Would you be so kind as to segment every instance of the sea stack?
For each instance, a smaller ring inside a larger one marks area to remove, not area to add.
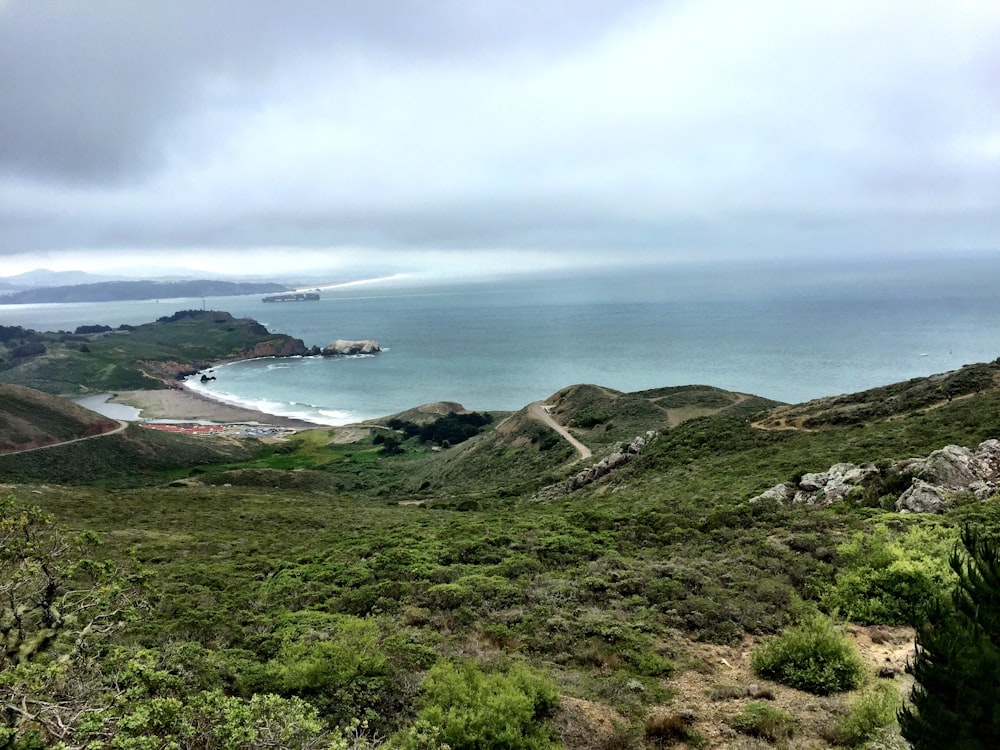
[[[381,350],[377,341],[372,339],[362,340],[338,340],[324,347],[320,352],[325,356],[340,356],[351,355],[372,354],[379,353]]]

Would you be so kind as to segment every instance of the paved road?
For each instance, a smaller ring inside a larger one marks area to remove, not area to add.
[[[120,433],[129,425],[128,421],[118,420],[118,426],[114,430],[89,436],[74,439],[16,451],[12,451],[4,453],[0,453],[0,456],[6,456],[42,450],[66,445],[83,441],[112,435]]]
[[[567,428],[557,422],[548,412],[547,408],[540,402],[535,402],[530,405],[529,412],[531,416],[540,421],[554,430],[570,443],[579,454],[581,459],[587,459],[592,457],[592,451],[569,432]]]

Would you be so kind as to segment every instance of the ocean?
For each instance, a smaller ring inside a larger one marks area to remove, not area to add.
[[[258,320],[270,330],[302,338],[306,344],[322,346],[336,339],[378,339],[384,352],[369,357],[262,359],[215,367],[215,381],[187,385],[214,398],[271,413],[333,426],[390,414],[432,401],[454,401],[475,410],[514,410],[574,383],[593,383],[624,391],[688,384],[705,384],[791,402],[855,391],[994,359],[1000,354],[1000,307],[997,303],[1000,259],[949,259],[919,261],[817,265],[777,263],[695,264],[634,271],[510,277],[506,279],[417,286],[367,284],[324,290],[319,302],[265,303],[256,296],[103,303],[0,306],[0,324],[47,330],[72,330],[80,324],[139,324],[182,309],[217,309]]]

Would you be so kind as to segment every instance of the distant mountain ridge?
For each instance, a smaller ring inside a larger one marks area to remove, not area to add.
[[[34,270],[15,275],[0,277],[0,281],[4,288],[19,290],[31,288],[86,284],[118,280],[122,280],[121,276],[106,274],[99,275],[81,271],[54,271],[46,269],[34,269]]]
[[[288,291],[289,287],[281,284],[268,282],[235,282],[203,279],[186,281],[105,281],[93,283],[40,287],[14,292],[0,296],[0,304],[66,303],[71,302],[97,302],[211,296],[230,296],[250,294],[267,294]]]

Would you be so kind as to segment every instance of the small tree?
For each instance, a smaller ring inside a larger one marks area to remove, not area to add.
[[[68,540],[55,529],[51,518],[35,507],[19,507],[11,497],[0,497],[0,746],[31,746],[32,739],[58,741],[68,739],[74,725],[85,715],[99,710],[101,668],[94,645],[105,640],[135,612],[139,579],[108,563],[87,558],[87,548],[97,541],[91,534]]]
[[[908,704],[899,714],[902,735],[918,750],[947,747],[962,750],[995,748],[1000,732],[1000,547],[967,526],[961,533],[961,551],[957,546],[949,561],[959,580],[950,601],[941,601],[933,608],[926,622],[917,629],[916,654],[906,669],[916,679]]]

